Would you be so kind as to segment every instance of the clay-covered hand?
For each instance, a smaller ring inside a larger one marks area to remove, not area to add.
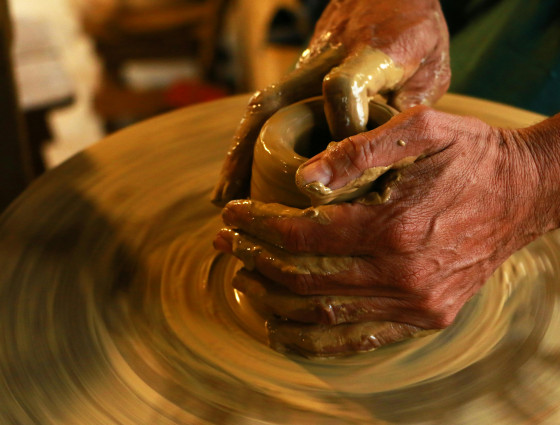
[[[247,197],[254,143],[263,124],[275,111],[294,102],[324,93],[326,101],[325,110],[334,140],[338,140],[365,130],[368,113],[368,97],[380,93],[386,94],[390,104],[401,110],[419,104],[431,104],[447,90],[450,78],[447,28],[438,0],[332,0],[318,22],[308,49],[303,53],[296,69],[282,81],[254,94],[235,134],[233,142],[222,169],[221,176],[212,196],[215,203],[221,205],[230,200]]]
[[[379,128],[344,140],[311,159],[299,172],[304,182],[316,182],[331,189],[343,187],[369,170],[401,162],[405,158],[418,158],[400,171],[400,178],[392,186],[389,200],[383,204],[369,205],[357,202],[321,206],[302,210],[246,200],[229,202],[222,215],[227,227],[218,234],[215,246],[242,259],[246,265],[297,294],[360,296],[364,298],[346,300],[347,307],[339,311],[354,315],[351,320],[379,320],[405,323],[425,329],[443,328],[449,325],[463,305],[507,257],[537,236],[557,226],[559,217],[552,217],[549,210],[557,203],[558,191],[544,193],[547,161],[540,160],[531,135],[540,132],[533,129],[507,130],[492,127],[474,118],[466,118],[440,112],[419,105],[404,112]]]
[[[242,268],[235,275],[233,281],[234,288],[242,293],[257,312],[266,319],[269,344],[279,352],[294,351],[309,357],[329,357],[338,356],[371,350],[406,339],[422,331],[419,327],[404,323],[376,320],[369,297],[357,296],[315,295],[299,295],[255,272]]]

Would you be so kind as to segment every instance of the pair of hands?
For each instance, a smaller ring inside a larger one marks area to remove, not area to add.
[[[424,105],[434,102],[447,90],[449,80],[447,29],[437,0],[386,1],[332,0],[316,27],[315,35],[299,66],[284,82],[255,94],[240,125],[213,198],[218,203],[247,196],[253,145],[263,122],[280,107],[320,93],[322,84],[330,128],[346,139],[309,160],[300,171],[304,183],[319,182],[333,190],[342,187],[371,167],[391,165],[406,157],[422,158],[402,170],[387,202],[378,206],[349,203],[319,206],[304,211],[287,207],[272,215],[266,205],[250,200],[230,202],[223,211],[224,223],[231,228],[220,231],[214,243],[217,249],[244,257],[263,276],[297,294],[314,296],[300,297],[298,305],[287,303],[280,314],[293,320],[330,324],[376,320],[402,323],[424,329],[443,328],[451,324],[463,305],[508,256],[542,233],[556,227],[556,216],[545,206],[557,193],[541,181],[547,154],[537,148],[547,125],[523,130],[496,129],[478,120],[438,112]],[[389,102],[403,112],[383,126],[365,133],[359,118],[367,108],[366,97],[380,92],[387,94]],[[331,296],[336,296],[343,308],[333,309]],[[249,245],[257,249],[238,249]]]

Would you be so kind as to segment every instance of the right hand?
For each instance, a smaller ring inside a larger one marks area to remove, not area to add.
[[[314,157],[300,169],[304,183],[317,182],[334,191],[346,187],[367,170],[389,167],[407,157],[416,160],[400,170],[400,178],[391,181],[390,196],[385,203],[372,205],[358,202],[322,205],[305,210],[267,205],[254,200],[234,201],[225,206],[222,217],[227,228],[220,231],[214,242],[216,249],[238,256],[247,267],[265,278],[262,285],[251,276],[235,286],[276,315],[294,322],[319,324],[321,330],[337,324],[383,321],[381,344],[390,343],[421,329],[445,328],[451,324],[466,301],[478,291],[498,266],[514,252],[540,235],[560,226],[559,180],[560,172],[560,114],[532,127],[516,130],[496,128],[474,118],[455,116],[424,107],[417,107],[408,110],[377,129],[346,139]],[[334,350],[361,349],[362,333],[357,333],[356,343],[343,339],[340,346],[331,345],[328,352],[318,346],[318,354],[332,354]],[[312,327],[292,324],[286,341]]]
[[[318,22],[308,49],[303,53],[297,67],[280,82],[253,94],[222,168],[221,176],[212,196],[214,204],[223,205],[233,199],[245,198],[248,194],[254,143],[263,124],[278,109],[303,99],[323,94],[325,98],[325,109],[331,132],[336,140],[364,131],[368,113],[367,98],[379,93],[387,94],[390,104],[401,110],[420,104],[430,105],[443,95],[449,84],[450,78],[447,28],[438,0],[332,0]]]

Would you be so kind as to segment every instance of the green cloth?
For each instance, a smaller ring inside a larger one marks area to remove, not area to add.
[[[464,1],[452,0],[448,3],[442,0],[442,5],[452,34],[450,52],[451,57],[452,79],[450,91],[493,100],[550,115],[560,112],[560,0],[554,0],[480,0]]]

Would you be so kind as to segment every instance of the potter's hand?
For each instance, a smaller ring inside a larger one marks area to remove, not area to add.
[[[540,134],[540,130],[505,130],[492,127],[476,119],[454,116],[420,106],[405,111],[380,128],[347,139],[310,160],[300,173],[307,182],[318,181],[332,189],[342,187],[368,169],[394,164],[407,157],[419,157],[417,161],[402,169],[399,181],[393,185],[390,199],[382,205],[367,205],[356,202],[322,206],[305,210],[283,208],[276,213],[268,206],[251,201],[235,201],[228,204],[223,213],[225,224],[238,230],[238,236],[230,230],[221,231],[215,242],[216,247],[239,256],[249,268],[253,267],[263,275],[298,294],[366,295],[358,311],[366,311],[367,319],[407,323],[426,329],[447,327],[463,305],[509,255],[539,235],[557,225],[560,220],[556,179],[546,177],[552,166],[558,168],[557,162],[544,160],[555,152],[560,159],[560,139],[556,143],[556,151],[548,141],[539,152],[527,135]],[[558,139],[559,119],[554,130],[549,137]]]
[[[242,269],[237,272],[233,280],[233,286],[244,295],[258,312],[267,319],[268,338],[271,346],[278,351],[295,351],[306,356],[318,357],[336,356],[370,350],[408,338],[423,330],[415,326],[404,323],[381,321],[376,320],[372,309],[375,299],[357,296],[298,295],[290,291],[285,287],[267,279],[258,273]]]
[[[248,196],[253,146],[262,125],[279,108],[309,97],[324,94],[326,101],[326,114],[334,139],[338,140],[365,130],[368,112],[367,97],[380,93],[388,94],[389,102],[400,110],[419,104],[431,104],[447,90],[450,78],[447,29],[438,0],[332,0],[319,21],[309,47],[303,54],[296,69],[282,81],[254,94],[234,137],[233,143],[222,169],[220,180],[214,190],[213,201],[221,206],[230,200]]]

